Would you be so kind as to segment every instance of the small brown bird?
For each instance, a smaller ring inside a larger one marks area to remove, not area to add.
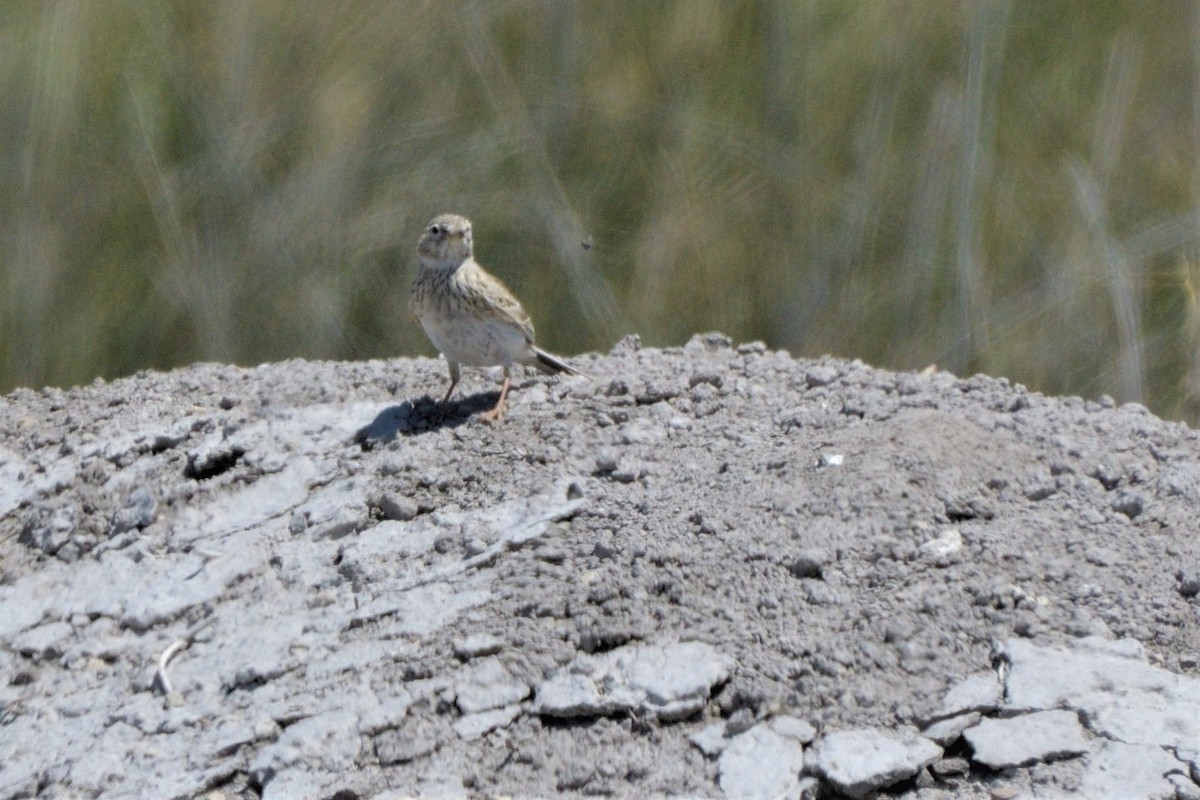
[[[460,365],[480,367],[504,366],[504,380],[498,403],[484,417],[496,421],[502,416],[511,381],[510,368],[514,362],[534,367],[548,374],[563,373],[579,376],[583,373],[534,345],[534,330],[530,317],[506,286],[483,269],[474,259],[471,222],[458,215],[444,214],[434,218],[425,229],[418,243],[419,269],[410,293],[410,313],[421,325],[432,343],[445,357],[449,368],[450,386],[442,403],[447,403],[460,378]]]

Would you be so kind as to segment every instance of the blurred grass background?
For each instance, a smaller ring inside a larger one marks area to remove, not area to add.
[[[925,367],[1002,375],[1041,391],[1142,401],[1164,416],[1198,422],[1200,401],[1200,7],[1194,0],[963,0],[684,0],[637,3],[524,0],[472,2],[245,0],[12,0],[0,4],[0,392],[17,386],[64,385],[201,360],[255,363],[292,357],[355,359],[433,352],[405,309],[420,228],[436,213],[455,210],[474,219],[479,260],[509,283],[534,315],[542,346],[564,354],[606,348],[627,331],[654,345],[680,344],[695,332],[715,329],[804,355],[832,353],[899,370]]]

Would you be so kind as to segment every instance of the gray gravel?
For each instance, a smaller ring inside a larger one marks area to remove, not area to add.
[[[574,358],[594,379],[518,377],[508,418],[494,426],[477,418],[497,397],[486,375],[470,371],[459,402],[443,416],[432,399],[444,391],[444,365],[429,359],[344,364],[295,361],[247,369],[208,364],[71,389],[18,390],[0,402],[0,797],[335,798],[595,796],[806,797],[886,791],[893,797],[1200,797],[1200,581],[1200,435],[1133,405],[1044,397],[995,378],[886,372],[841,359],[806,361],[708,333],[680,348],[649,350],[626,338],[610,354]],[[996,754],[1016,737],[1024,750]]]

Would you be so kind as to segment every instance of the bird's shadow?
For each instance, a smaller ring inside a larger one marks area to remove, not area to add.
[[[373,420],[355,433],[354,440],[366,451],[393,440],[398,436],[412,436],[460,426],[470,421],[478,415],[493,408],[499,399],[499,392],[481,392],[456,401],[452,400],[445,404],[427,395],[415,400],[408,400],[380,411]]]

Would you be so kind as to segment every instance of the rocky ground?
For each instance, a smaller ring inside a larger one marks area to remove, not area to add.
[[[444,364],[428,359],[343,364],[295,361],[247,369],[208,364],[67,390],[18,390],[0,402],[0,798],[334,798],[595,796],[1004,798],[1029,797],[1200,798],[1200,435],[1133,405],[1044,397],[999,379],[887,372],[845,360],[806,361],[710,333],[681,348],[648,350],[627,338],[610,353],[574,359],[593,379],[522,376],[499,425],[478,418],[497,395],[487,376],[469,370],[458,402],[442,417],[432,399],[445,390]]]

